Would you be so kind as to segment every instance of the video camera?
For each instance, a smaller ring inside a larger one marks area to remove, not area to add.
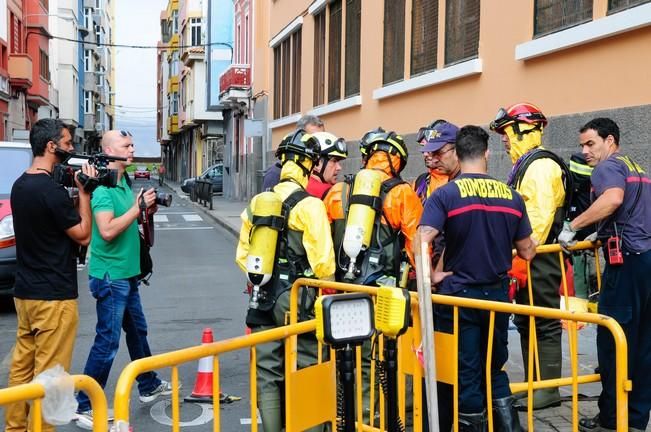
[[[52,176],[56,182],[66,187],[77,187],[74,179],[75,173],[81,169],[81,164],[85,161],[96,169],[98,173],[97,177],[89,177],[83,173],[79,173],[78,178],[86,192],[91,193],[99,186],[113,187],[117,186],[118,174],[117,170],[108,168],[109,163],[115,161],[126,161],[126,158],[111,156],[101,153],[92,155],[76,154],[57,149],[57,153],[62,159],[61,163],[55,165]]]
[[[161,205],[166,207],[170,207],[172,202],[172,195],[168,193],[163,192],[159,192],[156,188],[155,190],[156,197],[156,201],[155,201],[157,205]]]

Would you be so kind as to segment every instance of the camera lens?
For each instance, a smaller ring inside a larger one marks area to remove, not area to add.
[[[157,205],[161,205],[166,207],[170,207],[172,202],[172,195],[168,193],[161,192],[157,192],[156,195],[156,203]]]

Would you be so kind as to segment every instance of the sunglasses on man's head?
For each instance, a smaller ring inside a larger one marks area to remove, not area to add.
[[[119,132],[121,136],[125,137],[130,136],[128,137],[132,137],[132,135],[129,131],[121,130]]]

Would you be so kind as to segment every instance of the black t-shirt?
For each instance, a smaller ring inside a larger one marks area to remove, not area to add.
[[[14,297],[23,299],[44,300],[64,300],[77,298],[78,294],[76,266],[76,243],[64,232],[80,222],[80,217],[64,187],[54,182],[48,174],[30,174],[24,173],[14,183],[11,193],[11,203],[16,242],[17,267]]]
[[[505,184],[483,174],[462,174],[453,181],[437,189],[426,202],[420,224],[433,227],[445,234],[446,244],[444,270],[455,273],[443,280],[440,293],[454,293],[469,285],[496,283],[507,277],[507,271],[511,268],[513,243],[530,235],[532,231],[522,197]]]

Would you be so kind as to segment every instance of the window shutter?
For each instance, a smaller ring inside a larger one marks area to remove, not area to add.
[[[332,102],[341,99],[341,62],[342,8],[341,0],[336,0],[329,5],[329,35],[328,70],[328,102]]]
[[[628,9],[632,7],[651,2],[651,0],[609,0],[608,5],[608,14],[619,12],[623,10]]]
[[[346,59],[345,88],[345,96],[348,97],[354,95],[359,94],[360,90],[360,46],[361,24],[361,0],[346,0],[346,34],[345,55]]]
[[[588,21],[592,20],[592,14],[593,0],[536,0],[535,5],[534,28],[534,36],[540,36],[551,33]]]
[[[314,78],[313,101],[313,106],[318,106],[324,104],[325,94],[325,39],[326,35],[325,22],[325,12],[322,12],[314,17],[315,23],[314,57]]]
[[[405,26],[405,0],[384,0],[384,33],[383,40],[384,44],[383,53],[384,57],[383,62],[383,85],[402,80],[404,76],[404,48]]]
[[[411,59],[411,75],[417,75],[421,73],[436,70],[437,62],[438,28],[438,0],[413,0],[412,9]]]
[[[478,56],[480,21],[480,0],[448,0],[446,4],[446,22],[445,65],[452,64]]]

